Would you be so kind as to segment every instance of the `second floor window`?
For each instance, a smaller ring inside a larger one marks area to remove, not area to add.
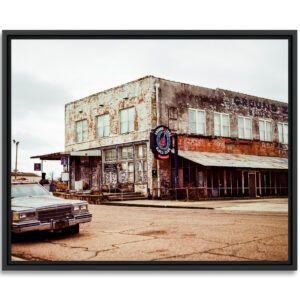
[[[284,123],[278,123],[278,133],[279,143],[288,144],[288,124]]]
[[[190,133],[203,134],[204,136],[205,132],[205,127],[206,123],[205,116],[205,111],[201,110],[193,109],[189,109],[189,131]]]
[[[272,128],[271,121],[267,120],[259,120],[259,126],[260,140],[265,141],[272,141]]]
[[[124,109],[120,111],[120,134],[134,131],[134,115],[135,111],[133,106],[132,108]]]
[[[98,138],[102,137],[109,136],[110,132],[109,121],[109,115],[107,114],[104,115],[99,116],[98,115],[97,120],[96,137]]]
[[[76,124],[76,141],[78,142],[82,142],[87,141],[87,120],[83,120],[81,121],[77,121]]]
[[[214,132],[215,136],[220,136],[229,137],[230,133],[230,129],[229,116],[228,114],[218,113],[214,113]]]
[[[244,139],[252,139],[252,122],[251,118],[243,117],[238,117],[238,137]]]

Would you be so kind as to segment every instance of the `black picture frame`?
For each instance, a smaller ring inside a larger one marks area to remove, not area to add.
[[[2,270],[9,270],[297,270],[297,265],[297,30],[291,30],[173,30],[161,30],[157,31],[149,30],[90,30],[86,31],[76,30],[3,30],[2,35],[2,75],[3,79],[2,104],[2,188]],[[11,240],[9,231],[10,225],[10,192],[11,140],[11,42],[15,39],[287,39],[289,47],[289,56],[288,60],[289,72],[288,84],[289,88],[289,156],[288,184],[289,190],[288,194],[289,202],[288,206],[289,258],[287,262],[274,262],[270,261],[262,262],[227,262],[221,261],[215,262],[209,261],[205,262],[151,262],[147,261],[141,262],[126,261],[122,262],[42,262],[38,261],[26,262],[21,261],[13,262],[9,259]]]

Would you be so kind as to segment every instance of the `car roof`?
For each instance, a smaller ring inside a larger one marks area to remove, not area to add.
[[[34,184],[39,185],[39,183],[32,181],[14,181],[16,182],[11,182],[12,185],[19,185],[30,184]]]

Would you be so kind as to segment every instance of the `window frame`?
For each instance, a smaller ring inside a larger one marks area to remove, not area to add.
[[[105,114],[104,114],[96,116],[96,139],[100,139],[101,138],[110,136],[110,115],[111,114],[107,113]],[[108,116],[108,135],[104,135],[105,129],[104,131],[105,126],[103,126],[103,135],[101,136],[98,135],[98,120],[99,118],[103,118],[105,117]]]
[[[75,121],[75,125],[76,139],[76,143],[80,143],[85,142],[88,140],[88,121],[87,119],[83,119],[81,120]],[[83,138],[83,127],[81,124],[81,136],[82,138],[80,142],[78,139],[78,132],[77,127],[79,123],[83,124],[83,122],[85,122],[86,120],[86,139]]]
[[[214,136],[229,137],[230,137],[231,130],[230,123],[230,114],[226,113],[214,112]],[[220,115],[220,125],[221,133],[220,135],[216,135],[215,132],[215,115],[218,114]],[[223,132],[223,117],[221,116],[225,115],[228,116],[228,135],[225,136]]]
[[[282,144],[288,145],[288,133],[287,136],[287,142],[285,142],[284,137],[284,126],[287,126],[288,129],[289,125],[288,127],[289,124],[284,122],[277,122],[278,138],[278,142]],[[279,125],[283,126],[282,127],[282,140],[283,138],[282,142],[280,142],[279,133]]]
[[[266,142],[273,142],[273,137],[272,139],[273,134],[272,136],[273,128],[272,119],[261,119],[261,118],[257,121],[259,121],[258,127],[259,127],[259,140]],[[271,139],[269,140],[266,139],[266,123],[269,122],[271,127],[269,128],[271,129],[270,136]],[[261,136],[260,131],[260,122],[263,121],[264,123],[264,138],[263,141],[260,137]]]
[[[237,117],[238,123],[238,138],[241,139],[252,140],[253,138],[253,119],[252,117],[248,117],[240,115],[240,116]],[[251,132],[251,136],[250,138],[246,138],[245,135],[245,119],[249,119],[251,122],[251,128],[250,126]],[[241,137],[239,135],[239,118],[243,118],[243,135],[245,136]]]
[[[206,111],[202,109],[188,108],[188,121],[189,129],[188,127],[189,134],[197,134],[206,135]],[[191,132],[190,128],[190,124],[189,113],[191,111],[195,111],[196,121],[195,119],[196,123],[196,132]],[[200,133],[199,131],[198,124],[198,112],[203,112],[204,114],[204,133]]]
[[[136,113],[135,108],[133,105],[132,107],[130,107],[119,110],[119,134],[126,134],[132,132],[136,131],[135,130],[134,126],[135,114]],[[122,133],[122,129],[121,124],[122,124],[121,117],[122,113],[121,112],[123,111],[127,111],[127,131],[123,132]],[[131,110],[133,110],[133,130],[130,131],[129,128],[129,110],[133,109]]]

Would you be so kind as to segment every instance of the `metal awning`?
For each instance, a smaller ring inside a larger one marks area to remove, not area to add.
[[[84,150],[82,151],[71,151],[59,152],[47,154],[32,156],[31,159],[38,158],[42,160],[60,160],[61,158],[61,156],[101,156],[101,150]]]
[[[280,157],[259,156],[249,155],[235,154],[219,153],[201,152],[189,151],[185,151],[179,150],[178,155],[184,158],[204,166],[225,167],[243,168],[260,169],[288,169],[288,159]]]

